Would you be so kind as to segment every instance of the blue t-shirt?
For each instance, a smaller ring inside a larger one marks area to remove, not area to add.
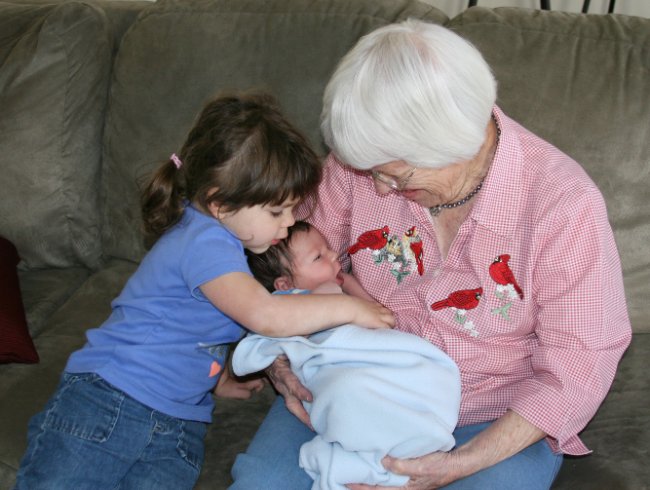
[[[80,350],[72,354],[66,367],[67,372],[95,372],[110,383],[150,408],[178,418],[210,422],[214,403],[210,392],[214,387],[227,357],[227,344],[239,340],[244,332],[241,326],[210,303],[198,286],[222,275],[233,272],[250,273],[241,242],[216,220],[188,206],[179,222],[164,234],[145,257],[118,297],[112,303],[112,314],[101,327],[87,331],[87,344]]]

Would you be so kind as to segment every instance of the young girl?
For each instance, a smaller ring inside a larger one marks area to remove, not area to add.
[[[192,488],[199,475],[203,457],[203,440],[213,408],[212,390],[224,369],[228,344],[241,338],[244,328],[269,336],[303,335],[350,321],[381,329],[393,325],[391,312],[367,300],[327,296],[273,296],[251,276],[243,249],[259,254],[287,236],[287,228],[294,223],[293,207],[313,190],[320,180],[321,165],[302,135],[285,120],[270,97],[261,95],[219,97],[205,107],[178,155],[174,154],[156,173],[143,194],[142,207],[146,232],[159,238],[112,305],[112,314],[100,328],[87,331],[87,345],[71,355],[58,388],[42,411],[30,421],[28,447],[17,476],[17,489],[177,489]]]

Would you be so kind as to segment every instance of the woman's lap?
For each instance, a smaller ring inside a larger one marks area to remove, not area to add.
[[[229,490],[250,490],[262,488],[270,490],[276,490],[311,489],[313,481],[298,465],[298,455],[302,444],[314,438],[314,433],[287,410],[282,397],[278,396],[250,444],[245,453],[238,455],[232,470],[234,482]]]
[[[313,438],[314,433],[287,411],[282,398],[278,396],[246,452],[238,456],[232,471],[234,482],[229,490],[251,490],[262,488],[269,490],[310,490],[312,485],[312,480],[298,465],[298,457],[301,445]],[[562,461],[562,455],[554,455],[545,441],[541,441],[514,456],[492,467],[445,487],[449,490],[490,489],[548,489],[560,468]],[[458,444],[462,444],[487,427],[490,423],[485,423],[458,428],[454,433]]]
[[[461,480],[455,482],[442,488],[447,490],[498,489],[509,489],[544,490],[549,488],[560,469],[563,459],[562,454],[554,454],[547,443],[543,439],[510,458],[500,463]],[[489,423],[476,424],[458,428],[454,432],[457,446],[463,444],[490,425]]]

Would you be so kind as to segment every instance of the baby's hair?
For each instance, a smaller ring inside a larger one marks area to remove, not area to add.
[[[266,251],[260,254],[255,254],[247,250],[246,251],[249,266],[253,275],[265,288],[271,292],[275,291],[274,281],[279,277],[284,276],[293,277],[292,270],[293,255],[290,248],[292,239],[297,232],[307,232],[312,228],[310,224],[304,221],[296,221],[295,224],[288,229],[288,236],[276,245],[271,247]]]
[[[226,210],[233,211],[256,205],[280,205],[288,199],[302,199],[312,195],[320,181],[322,169],[320,160],[311,148],[306,138],[283,116],[273,96],[261,93],[222,95],[208,103],[202,111],[182,148],[157,170],[143,192],[141,204],[146,235],[157,237],[180,220],[186,200],[206,210],[211,203],[217,203]]]

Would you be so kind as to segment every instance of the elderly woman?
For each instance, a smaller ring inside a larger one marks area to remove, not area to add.
[[[408,477],[407,489],[549,489],[561,465],[562,454],[581,455],[589,452],[578,435],[595,413],[609,389],[619,360],[631,339],[618,255],[601,193],[577,163],[509,118],[496,105],[496,83],[485,61],[473,46],[447,29],[415,20],[380,28],[360,40],[339,65],[325,91],[322,130],[331,152],[319,192],[319,203],[310,220],[344,259],[368,293],[395,313],[398,328],[429,340],[453,358],[461,371],[462,397],[455,449],[406,460],[384,457],[385,468]],[[239,456],[233,469],[234,489],[310,489],[312,482],[297,465],[300,444],[313,438],[300,400],[309,400],[311,395],[290,375],[285,361],[278,359],[270,375],[281,394],[246,453]],[[352,489],[370,488],[351,482]]]

